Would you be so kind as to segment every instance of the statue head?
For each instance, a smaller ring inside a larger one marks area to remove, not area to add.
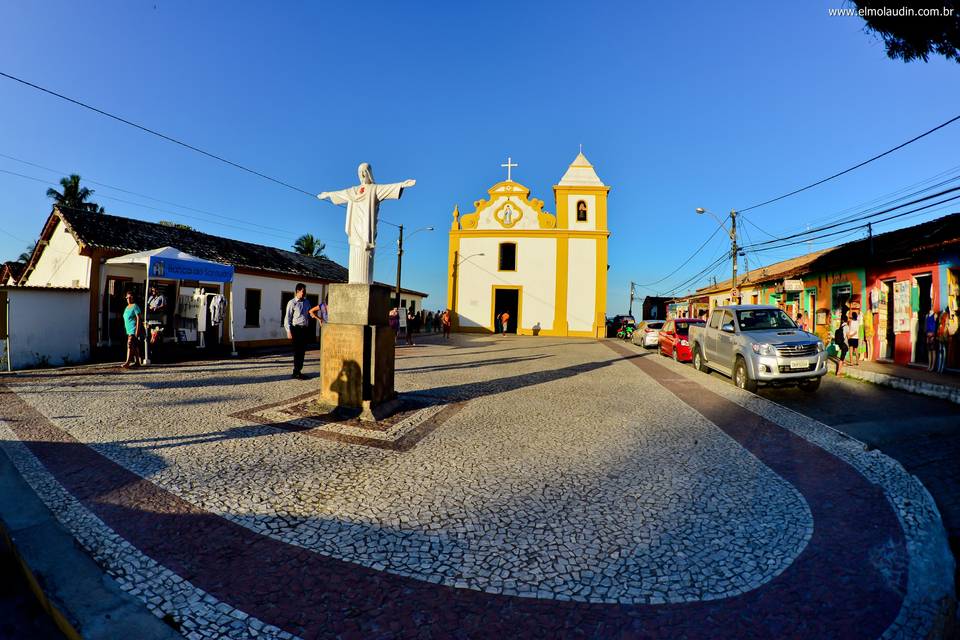
[[[372,169],[369,163],[364,162],[359,165],[358,170],[358,176],[360,180],[361,184],[370,184],[374,183],[374,181],[372,173]]]

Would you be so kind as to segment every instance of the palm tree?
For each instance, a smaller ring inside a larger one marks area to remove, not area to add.
[[[301,236],[294,243],[293,248],[298,254],[322,258],[326,258],[325,251],[325,243],[321,242],[310,233]]]
[[[76,174],[72,174],[68,177],[62,178],[60,181],[63,191],[59,192],[52,188],[47,189],[46,195],[55,201],[57,205],[63,207],[83,210],[95,213],[104,213],[103,207],[93,202],[87,202],[88,198],[93,195],[94,191],[85,187],[80,187],[80,176]]]
[[[35,247],[35,245],[28,245],[25,251],[19,255],[16,261],[23,263],[27,263],[29,262]]]

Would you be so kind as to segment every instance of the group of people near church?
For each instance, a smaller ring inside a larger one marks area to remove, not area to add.
[[[447,309],[435,312],[422,310],[415,312],[404,307],[394,307],[389,313],[388,321],[390,327],[395,331],[397,343],[403,341],[408,345],[413,346],[414,334],[425,333],[438,333],[442,331],[445,339],[449,339],[451,327],[451,311]]]

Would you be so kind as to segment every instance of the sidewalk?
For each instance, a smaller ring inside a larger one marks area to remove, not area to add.
[[[935,373],[922,369],[896,364],[871,361],[862,361],[859,366],[844,365],[842,374],[848,377],[903,390],[908,392],[942,399],[960,404],[960,375],[951,373]]]

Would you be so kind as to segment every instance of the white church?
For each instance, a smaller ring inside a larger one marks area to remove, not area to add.
[[[607,277],[607,244],[610,233],[607,226],[607,198],[610,188],[601,181],[593,167],[581,151],[553,189],[556,215],[543,210],[544,201],[531,197],[529,188],[512,180],[511,168],[518,166],[510,159],[503,165],[508,171],[507,180],[493,185],[488,191],[490,198],[476,201],[472,212],[463,214],[455,206],[449,240],[448,281],[448,306],[452,311],[454,331],[491,333],[498,329],[497,319],[504,311],[510,315],[506,331],[515,334],[604,338]]]

